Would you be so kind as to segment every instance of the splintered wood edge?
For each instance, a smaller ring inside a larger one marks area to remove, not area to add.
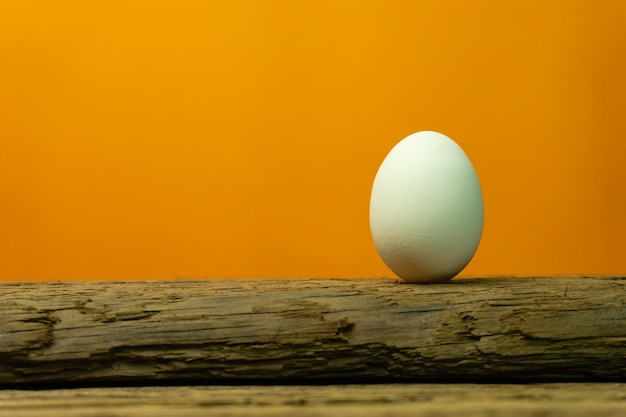
[[[0,283],[0,386],[88,384],[95,385],[139,383],[296,383],[468,381],[473,382],[626,381],[626,277],[504,277],[459,279],[436,285],[402,285],[391,279],[210,280],[134,282]]]

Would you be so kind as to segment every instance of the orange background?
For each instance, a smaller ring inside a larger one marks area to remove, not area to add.
[[[418,130],[437,130],[455,139],[472,159],[482,182],[486,208],[486,223],[481,247],[464,275],[593,274],[626,273],[626,2],[618,0],[534,1],[321,1],[224,0],[220,1],[24,1],[0,1],[0,280],[139,279],[189,277],[365,277],[394,276],[378,258],[369,234],[368,213],[370,187],[379,164],[395,142]]]

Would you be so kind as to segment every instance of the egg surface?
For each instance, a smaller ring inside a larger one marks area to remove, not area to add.
[[[380,257],[391,270],[406,282],[415,283],[437,283],[444,282],[454,277],[470,262],[478,247],[482,234],[484,219],[484,209],[481,187],[474,167],[461,147],[451,139],[440,133],[432,131],[422,131],[410,135],[395,145],[383,161],[377,172],[372,188],[369,213],[372,238]]]

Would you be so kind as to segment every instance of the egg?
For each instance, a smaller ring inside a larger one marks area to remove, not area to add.
[[[481,240],[484,221],[484,208],[481,188],[477,174],[470,160],[458,144],[443,134],[432,131],[421,131],[408,136],[395,145],[382,162],[375,177],[371,191],[369,216],[371,233],[377,251],[385,264],[404,281],[411,283],[441,283],[449,280],[463,270],[473,257]]]

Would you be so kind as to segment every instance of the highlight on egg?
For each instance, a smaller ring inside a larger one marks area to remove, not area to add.
[[[464,269],[473,257],[479,245],[484,225],[484,209],[482,191],[477,174],[469,158],[457,143],[443,134],[432,131],[421,131],[408,136],[395,145],[384,159],[378,170],[372,186],[369,216],[371,233],[376,249],[384,263],[396,274],[407,283],[440,283],[450,280]]]

